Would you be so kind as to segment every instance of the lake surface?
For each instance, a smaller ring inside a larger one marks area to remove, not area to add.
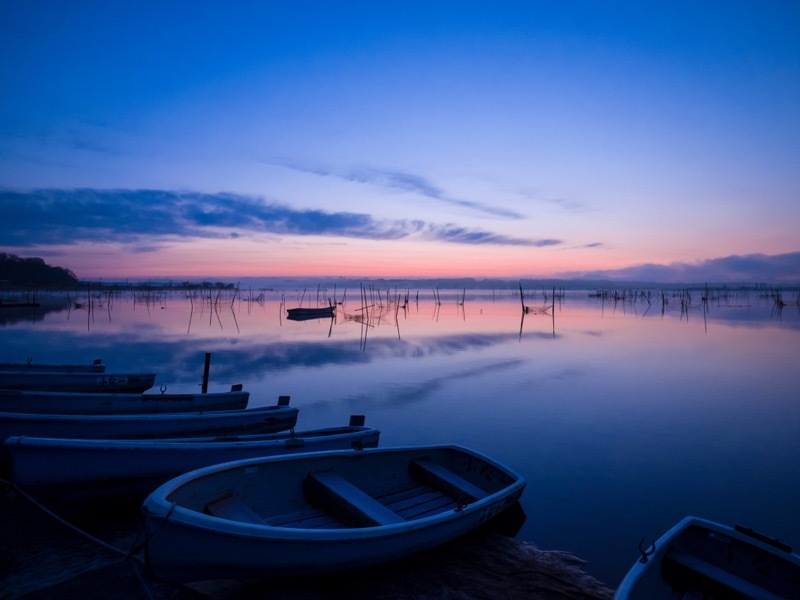
[[[183,293],[120,295],[73,296],[67,306],[43,314],[5,308],[0,315],[0,361],[85,362],[101,357],[110,370],[151,371],[170,392],[199,390],[205,353],[211,353],[210,391],[222,391],[239,382],[252,393],[250,406],[273,404],[279,395],[291,395],[291,404],[300,408],[298,430],[344,424],[351,414],[365,414],[367,424],[381,429],[381,446],[454,443],[481,451],[519,471],[529,481],[521,502],[527,517],[518,537],[545,549],[566,550],[588,561],[586,571],[614,588],[637,557],[640,538],[653,539],[689,513],[730,524],[742,523],[797,547],[800,543],[800,316],[796,293],[784,294],[786,305],[780,310],[768,292],[713,292],[705,303],[697,290],[688,298],[679,294],[614,297],[570,291],[555,300],[541,291],[524,299],[530,310],[523,316],[518,292],[442,292],[437,303],[431,290],[413,290],[403,307],[405,290],[338,291],[337,318],[297,322],[285,318],[285,308],[315,305],[318,297],[333,296],[333,290],[244,292],[233,298],[230,291],[189,298]]]

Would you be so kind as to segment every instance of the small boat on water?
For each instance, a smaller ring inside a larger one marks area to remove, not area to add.
[[[288,318],[292,320],[306,320],[322,318],[332,318],[336,307],[332,306],[313,308],[309,307],[303,308],[292,308],[287,310]]]
[[[0,390],[0,412],[18,412],[36,414],[129,414],[233,410],[246,408],[249,400],[249,392],[242,391],[242,386],[237,384],[231,387],[230,392],[204,393],[181,393],[175,394],[159,393],[132,394],[112,393],[61,392],[31,390]]]
[[[107,365],[102,364],[102,359],[96,359],[90,364],[57,364],[35,363],[30,359],[26,362],[22,363],[12,363],[8,362],[0,363],[0,371],[40,372],[61,372],[74,373],[104,373]]]
[[[23,369],[15,371],[0,370],[0,389],[55,391],[94,393],[141,393],[153,387],[156,375],[152,373],[105,373],[54,371],[40,371]]]
[[[421,552],[462,536],[515,504],[526,485],[523,477],[487,457],[458,446],[374,449],[322,452],[236,461],[199,469],[170,480],[148,496],[143,505],[146,524],[145,560],[151,572],[158,578],[175,582],[222,578],[254,578],[345,570],[392,561]]]
[[[172,477],[209,465],[248,458],[330,450],[357,449],[378,447],[380,430],[364,426],[363,416],[353,416],[347,426],[306,431],[260,434],[142,440],[101,440],[11,437],[0,447],[0,474],[27,491],[66,497],[100,496],[114,494],[145,495]]]
[[[691,516],[682,520],[648,548],[640,547],[641,557],[624,578],[616,592],[615,600],[694,598],[743,598],[776,599],[800,598],[800,556],[792,551],[787,545],[741,526],[732,527]]]
[[[224,435],[232,433],[271,433],[288,430],[295,426],[299,409],[288,406],[288,397],[284,396],[278,405],[240,410],[196,412],[99,415],[64,415],[17,413],[5,412],[0,414],[0,442],[13,436],[50,437],[92,439],[148,438],[184,437],[195,435]]]

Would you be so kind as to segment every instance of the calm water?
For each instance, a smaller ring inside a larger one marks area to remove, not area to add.
[[[454,294],[445,294],[438,306],[430,293],[412,291],[407,309],[370,296],[369,325],[363,323],[359,290],[349,290],[335,321],[287,322],[281,302],[297,307],[302,291],[265,292],[258,303],[222,296],[216,306],[177,293],[145,300],[132,294],[95,300],[93,310],[71,308],[20,318],[0,313],[0,361],[86,361],[101,357],[111,370],[146,370],[158,373],[157,382],[174,392],[199,389],[205,352],[211,352],[211,392],[241,383],[252,393],[251,406],[274,403],[278,395],[289,395],[300,410],[298,429],[345,424],[350,414],[366,414],[367,423],[382,430],[381,446],[456,443],[481,451],[520,471],[529,482],[522,501],[527,519],[518,537],[545,549],[564,549],[588,561],[587,571],[614,588],[635,559],[640,538],[654,538],[687,514],[751,526],[795,546],[800,546],[800,362],[800,311],[794,294],[782,311],[759,293],[714,295],[705,306],[696,291],[689,306],[673,295],[665,307],[659,298],[620,301],[592,298],[585,292],[570,292],[544,313],[542,293],[525,301],[533,310],[522,319],[519,297],[507,292],[468,292],[462,305]]]

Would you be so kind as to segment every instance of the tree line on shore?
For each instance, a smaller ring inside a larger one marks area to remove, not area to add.
[[[49,265],[43,259],[35,257],[31,258],[23,258],[9,253],[0,253],[0,281],[4,286],[20,288],[26,287],[72,289],[82,287],[81,283],[75,274],[71,270],[61,267]]]

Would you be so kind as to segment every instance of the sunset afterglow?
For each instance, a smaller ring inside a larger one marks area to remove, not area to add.
[[[800,150],[800,10],[796,3],[712,5],[680,2],[657,7],[639,3],[457,3],[259,3],[231,6],[208,2],[61,5],[34,1],[5,4],[0,24],[5,51],[0,59],[0,252],[41,257],[86,279],[294,276],[403,277],[606,277],[641,280],[800,281]]]

